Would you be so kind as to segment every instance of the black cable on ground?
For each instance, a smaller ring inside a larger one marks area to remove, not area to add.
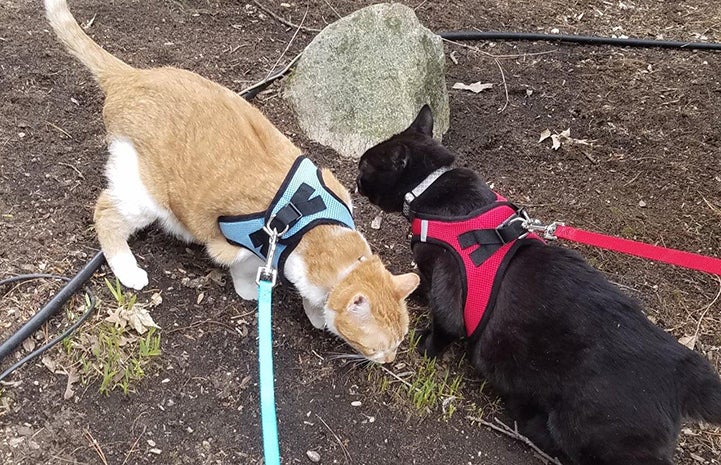
[[[102,252],[98,252],[80,271],[76,276],[71,279],[48,275],[33,275],[17,276],[0,281],[0,285],[7,284],[14,282],[41,277],[57,278],[69,281],[50,301],[16,332],[7,340],[0,345],[0,363],[51,317],[61,309],[68,299],[80,289],[100,267],[105,261]],[[95,298],[89,293],[91,303],[85,314],[62,335],[29,355],[8,369],[0,377],[0,381],[17,368],[51,347],[68,335],[90,316],[95,306]]]
[[[699,50],[721,50],[721,43],[687,42],[645,39],[601,37],[557,34],[533,33],[522,33],[483,31],[449,31],[438,33],[442,38],[454,41],[504,40],[515,41],[543,41],[573,43],[588,45],[606,45],[626,47],[661,48]]]
[[[86,288],[85,292],[87,296],[86,306],[86,310],[81,317],[61,334],[46,344],[35,350],[11,366],[0,375],[0,381],[2,381],[17,369],[26,363],[34,359],[70,335],[91,316],[96,307],[97,301],[95,295]]]

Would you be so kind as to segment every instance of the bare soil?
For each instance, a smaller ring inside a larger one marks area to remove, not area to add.
[[[480,94],[451,90],[451,128],[443,141],[459,155],[459,164],[478,170],[502,193],[547,220],[563,220],[579,227],[721,257],[721,57],[718,53],[500,42],[472,44],[478,51],[447,43],[447,83],[492,82],[495,87]],[[262,463],[258,408],[254,307],[237,299],[230,282],[204,281],[200,288],[184,286],[181,279],[205,277],[214,267],[200,248],[179,243],[151,228],[135,237],[131,245],[150,275],[151,287],[140,294],[141,301],[160,291],[164,301],[152,314],[162,329],[162,353],[132,394],[99,395],[97,382],[81,388],[70,400],[63,400],[67,378],[49,372],[39,361],[24,367],[0,390],[0,464],[125,463],[211,464]],[[0,278],[30,272],[75,273],[99,248],[91,228],[93,200],[103,186],[104,134],[101,119],[102,97],[87,71],[63,51],[45,23],[39,1],[4,0],[0,10]],[[393,391],[379,389],[380,370],[353,366],[330,356],[348,351],[339,340],[311,328],[293,291],[280,289],[275,310],[277,398],[284,463],[309,463],[305,451],[319,451],[322,463],[387,464],[541,464],[529,448],[466,419],[473,411],[491,421],[499,412],[482,389],[483,381],[454,350],[440,364],[464,375],[462,408],[447,420],[440,409],[420,413]],[[296,32],[244,1],[76,0],[70,6],[81,23],[95,18],[87,31],[108,50],[137,67],[169,65],[187,68],[238,91],[266,77]],[[442,1],[403,1],[416,9],[419,18],[433,31],[470,29],[575,33],[721,42],[721,11],[714,2],[645,0],[619,2],[450,0]],[[696,347],[721,369],[721,283],[712,276],[584,247],[581,252],[607,276],[645,304],[650,318],[677,337],[697,336]],[[314,160],[332,168],[348,187],[355,177],[355,163],[305,139],[276,85],[253,101]],[[369,228],[376,210],[357,197],[358,225],[392,269],[406,272],[411,266],[403,219],[386,215],[380,231]],[[0,293],[0,340],[4,340],[58,288],[56,284],[36,282]],[[317,28],[372,2],[325,0],[288,3],[264,0],[268,7],[297,24],[308,10],[304,25]],[[689,423],[681,435],[677,455],[678,464],[719,463],[721,429]],[[587,140],[589,145],[567,143],[552,151],[550,140],[537,142],[545,128],[557,133],[570,128],[572,138]],[[280,63],[285,63],[314,37],[301,30]],[[388,368],[399,376],[416,355],[408,352]],[[52,336],[60,318],[37,336],[38,343]],[[91,282],[103,299],[103,274]],[[416,301],[410,307],[419,320],[426,312]]]

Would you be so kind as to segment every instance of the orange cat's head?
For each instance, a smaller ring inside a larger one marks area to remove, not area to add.
[[[333,289],[327,299],[325,311],[327,328],[339,336],[369,360],[381,363],[393,362],[398,348],[408,331],[409,321],[405,299],[419,284],[419,277],[413,273],[394,275],[387,271],[377,256],[373,256],[358,263]]]

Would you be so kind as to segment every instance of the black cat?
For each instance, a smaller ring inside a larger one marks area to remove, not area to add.
[[[682,416],[721,424],[721,381],[708,361],[648,321],[637,302],[625,295],[572,250],[543,244],[540,240],[521,239],[522,244],[511,258],[480,325],[467,340],[470,359],[504,397],[511,415],[518,423],[519,429],[541,448],[569,464],[590,465],[670,465]],[[456,156],[432,138],[433,117],[426,105],[408,129],[368,150],[359,161],[358,191],[385,211],[400,212],[411,203],[407,216],[450,218],[465,217],[498,201],[496,194],[471,170],[461,168],[442,170],[452,164]],[[428,356],[437,356],[454,340],[468,336],[464,315],[466,271],[456,254],[437,244],[415,241],[412,253],[428,289],[432,323],[418,346]],[[415,198],[406,196],[432,175],[437,178]]]

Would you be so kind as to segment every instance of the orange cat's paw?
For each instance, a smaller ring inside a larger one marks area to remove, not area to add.
[[[131,256],[121,255],[108,260],[108,262],[113,272],[120,282],[126,287],[131,288],[136,290],[140,290],[147,286],[149,282],[147,272],[140,268],[137,264],[135,258]]]

